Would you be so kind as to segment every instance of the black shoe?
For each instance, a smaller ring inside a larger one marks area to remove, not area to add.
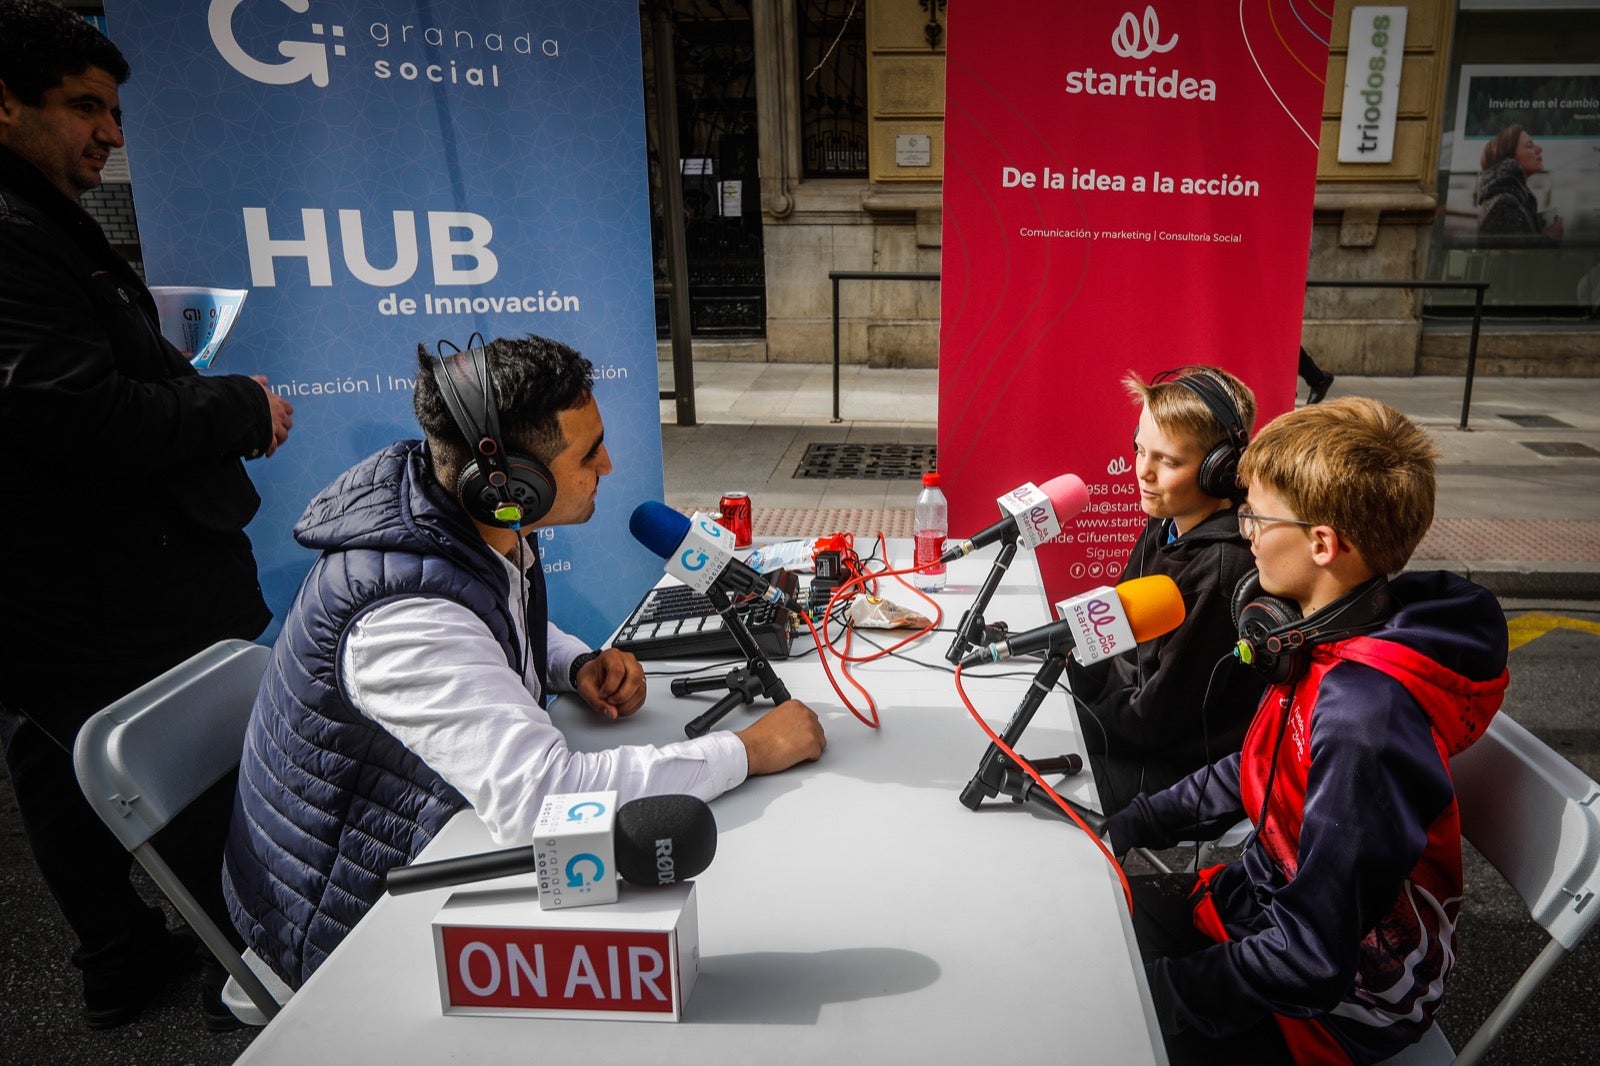
[[[84,1005],[82,1016],[90,1029],[110,1029],[132,1022],[146,1006],[161,993],[172,979],[190,971],[197,963],[193,938],[163,931],[111,959],[101,959],[83,969]]]
[[[1316,404],[1325,398],[1336,376],[1330,372],[1323,372],[1319,378],[1313,383],[1308,383],[1309,387],[1306,404]]]
[[[229,975],[224,967],[211,958],[206,958],[202,964],[200,999],[201,1010],[206,1030],[213,1032],[227,1032],[241,1028],[246,1024],[235,1016],[222,1000],[222,992]]]

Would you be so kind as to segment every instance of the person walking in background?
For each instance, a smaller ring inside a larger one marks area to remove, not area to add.
[[[1316,404],[1324,399],[1335,378],[1333,374],[1322,369],[1312,358],[1303,344],[1299,349],[1297,373],[1299,377],[1305,381],[1308,388],[1306,404]]]
[[[109,153],[123,144],[118,93],[130,70],[117,48],[81,17],[43,0],[0,0],[0,491],[7,513],[0,525],[0,735],[20,815],[39,870],[80,943],[72,959],[82,972],[84,1018],[97,1029],[128,1023],[178,973],[194,965],[194,940],[169,933],[161,911],[146,905],[129,882],[130,857],[83,799],[74,774],[72,749],[78,729],[93,713],[218,640],[258,636],[269,620],[246,527],[260,502],[240,459],[272,454],[292,429],[292,407],[257,377],[199,375],[161,335],[151,294],[77,200],[99,184]],[[224,791],[206,827],[162,848],[191,889],[221,917],[220,866],[227,797]],[[207,1020],[228,1023],[219,1002]]]

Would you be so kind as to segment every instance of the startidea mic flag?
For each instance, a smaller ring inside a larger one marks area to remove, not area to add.
[[[1089,486],[1090,506],[1037,553],[1051,599],[1115,578],[1146,519],[1130,453],[1139,413],[1120,383],[1130,370],[1144,377],[1185,364],[1216,364],[1236,373],[1255,389],[1263,421],[1292,405],[1331,19],[1313,6],[1280,0],[1173,0],[1147,5],[1091,0],[1070,4],[996,0],[979,6],[951,4],[948,49],[938,453],[955,528],[975,528],[992,520],[993,499],[1009,485],[1062,473],[1078,474]]]
[[[134,73],[121,93],[146,272],[151,284],[247,290],[227,344],[226,371],[262,375],[295,406],[295,430],[275,456],[249,465],[265,503],[250,530],[270,605],[282,615],[313,557],[292,540],[291,529],[311,498],[357,461],[392,441],[421,435],[411,409],[420,344],[467,347],[471,339],[542,335],[575,347],[596,365],[595,390],[616,472],[600,481],[595,515],[585,530],[543,530],[539,536],[557,620],[593,644],[603,638],[659,574],[659,564],[627,534],[627,517],[641,500],[661,497],[662,482],[638,9],[636,0],[464,0],[427,4],[347,0],[107,0],[109,33],[129,58]]]

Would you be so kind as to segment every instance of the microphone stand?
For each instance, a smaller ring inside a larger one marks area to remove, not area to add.
[[[1003,537],[1002,545],[972,605],[963,613],[951,645],[945,656],[948,662],[958,663],[970,648],[982,642],[986,626],[983,614],[1017,551],[1017,532],[1013,526]]]
[[[960,793],[960,802],[971,810],[977,810],[984,800],[1004,793],[1017,802],[1030,802],[1042,809],[1054,808],[1054,804],[1038,795],[1033,781],[995,743],[990,743],[981,760],[977,771]],[[1053,689],[1065,667],[1066,655],[1051,649],[1000,737],[1013,751],[1044,698]],[[1041,774],[1073,774],[1082,770],[1084,760],[1075,753],[1031,762]]]
[[[685,734],[692,738],[704,735],[736,706],[753,703],[758,696],[770,698],[775,704],[789,700],[790,694],[724,592],[713,585],[705,594],[719,614],[746,659],[746,664],[720,677],[678,678],[670,683],[673,694],[680,697],[697,692],[726,688],[727,692],[708,710],[685,725]]]

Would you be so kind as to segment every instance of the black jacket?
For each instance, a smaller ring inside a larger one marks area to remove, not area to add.
[[[257,585],[255,561],[243,529],[260,504],[240,457],[261,453],[271,441],[271,414],[264,390],[248,376],[202,376],[160,335],[153,298],[130,266],[112,249],[96,222],[24,159],[0,147],[0,494],[6,513],[0,524],[0,698],[43,722],[62,687],[81,684],[86,691],[130,687],[220,638],[258,635],[270,617]]]
[[[1504,159],[1480,173],[1475,196],[1479,217],[1478,228],[1479,244],[1510,243],[1554,245],[1556,241],[1544,233],[1540,223],[1537,203],[1521,165],[1514,159]]]
[[[1236,511],[1224,508],[1171,543],[1166,543],[1166,520],[1150,519],[1133,548],[1118,582],[1156,574],[1171,576],[1183,596],[1186,620],[1172,633],[1140,645],[1135,651],[1085,667],[1070,665],[1069,677],[1075,696],[1087,707],[1079,712],[1083,735],[1107,813],[1127,804],[1137,792],[1164,788],[1209,762],[1238,751],[1264,686],[1262,679],[1230,656],[1237,637],[1232,618],[1232,595],[1241,578],[1255,568],[1251,551],[1237,530]]]

